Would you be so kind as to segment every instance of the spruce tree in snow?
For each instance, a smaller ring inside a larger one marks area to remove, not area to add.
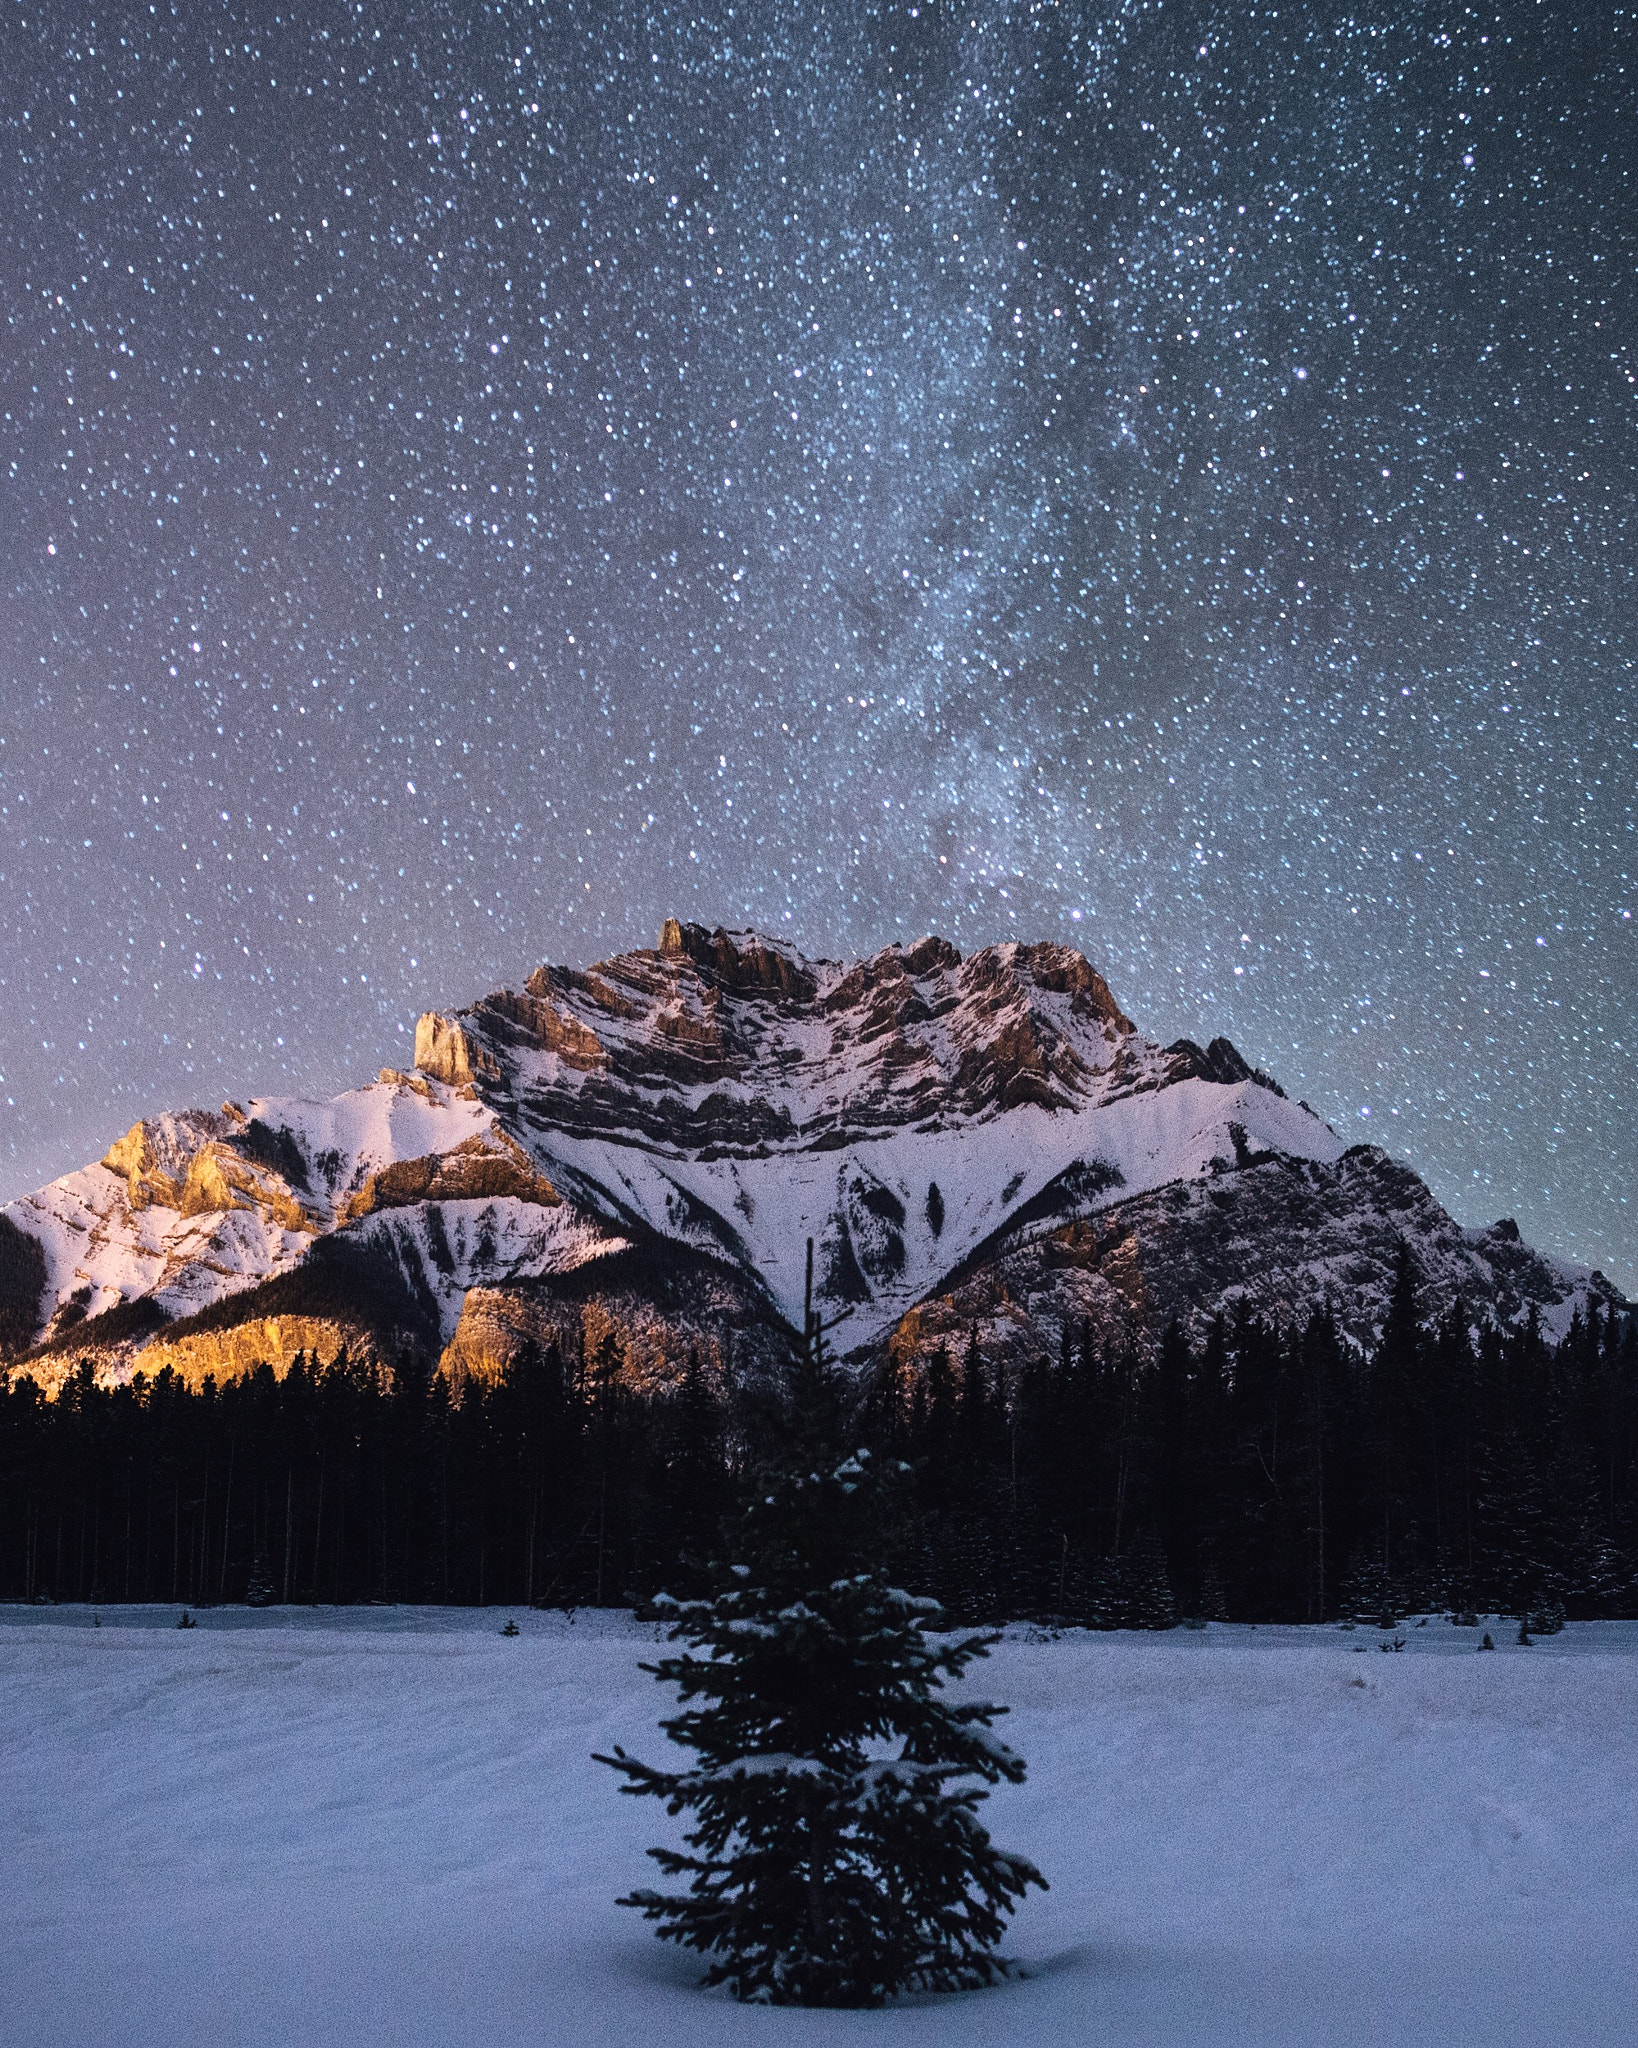
[[[1521,1621],[1521,1641],[1525,1632],[1532,1636],[1557,1634],[1563,1631],[1567,1617],[1563,1601],[1555,1595],[1550,1595],[1531,1607]]]
[[[1341,1614],[1348,1620],[1372,1622],[1385,1629],[1396,1627],[1398,1603],[1389,1573],[1379,1559],[1370,1558],[1356,1545],[1343,1586],[1339,1605]]]
[[[1132,1613],[1131,1626],[1155,1630],[1166,1630],[1174,1626],[1176,1618],[1175,1604],[1164,1550],[1157,1534],[1151,1529],[1141,1536],[1131,1557],[1128,1584]]]
[[[1156,1533],[1147,1529],[1130,1551],[1103,1560],[1094,1612],[1094,1625],[1110,1629],[1169,1629],[1175,1625],[1176,1612],[1165,1555]]]
[[[1229,1616],[1226,1591],[1215,1558],[1208,1553],[1201,1564],[1201,1591],[1200,1614],[1202,1619],[1211,1622],[1228,1622]]]
[[[902,1990],[980,1987],[1006,1971],[994,1950],[1007,1917],[1039,1874],[1026,1860],[995,1848],[976,1815],[989,1784],[1022,1781],[1025,1766],[989,1732],[1001,1708],[938,1698],[944,1679],[958,1676],[995,1638],[934,1639],[941,1611],[859,1568],[881,1507],[882,1480],[868,1452],[847,1452],[838,1387],[810,1308],[794,1365],[788,1454],[758,1487],[722,1588],[710,1600],[660,1603],[672,1616],[671,1640],[687,1647],[647,1668],[679,1689],[682,1710],[661,1726],[699,1759],[692,1769],[658,1770],[617,1749],[604,1760],[626,1775],[625,1792],[660,1797],[673,1815],[690,1814],[689,1852],[650,1850],[667,1879],[686,1880],[686,1891],[635,1890],[625,1901],[657,1923],[662,1936],[705,1953],[706,1980],[752,2002],[872,2006]]]

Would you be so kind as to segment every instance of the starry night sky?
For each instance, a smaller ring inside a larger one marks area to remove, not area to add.
[[[646,943],[666,913],[780,929],[811,953],[852,954],[935,928],[967,950],[1006,936],[1071,939],[1153,1036],[1227,1034],[1348,1135],[1405,1153],[1464,1222],[1515,1213],[1526,1235],[1638,1289],[1638,688],[1638,18],[1611,7],[965,6],[752,0],[706,8],[422,4],[78,7],[3,0],[0,105],[0,1195],[83,1162],[142,1112],[258,1091],[327,1092],[406,1058],[416,1010]]]

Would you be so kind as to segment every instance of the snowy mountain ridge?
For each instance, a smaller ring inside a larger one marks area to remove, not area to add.
[[[191,1375],[346,1337],[385,1357],[396,1338],[477,1364],[604,1282],[653,1308],[659,1267],[691,1260],[722,1316],[800,1319],[805,1241],[814,1239],[820,1305],[843,1351],[918,1346],[918,1332],[971,1322],[1005,1350],[1040,1343],[1070,1314],[1148,1329],[1162,1294],[1187,1316],[1246,1300],[1289,1315],[1354,1289],[1365,1328],[1401,1213],[1436,1292],[1509,1317],[1533,1303],[1551,1324],[1592,1296],[1619,1299],[1602,1278],[1537,1257],[1505,1232],[1461,1232],[1406,1169],[1341,1139],[1222,1040],[1164,1048],[1140,1035],[1085,957],[1066,946],[1007,943],[966,957],[935,937],[851,963],[810,960],[778,939],[666,921],[659,944],[579,971],[549,966],[453,1015],[429,1011],[417,1026],[415,1065],[328,1101],[267,1100],[145,1119],[98,1162],[0,1210],[0,1276],[14,1332],[59,1362],[93,1351],[113,1373],[170,1362]],[[672,1353],[697,1318],[671,1276],[659,1351]],[[352,1330],[348,1288],[396,1292],[400,1307]],[[1304,1258],[1342,1206],[1355,1220],[1318,1263]],[[1177,1257],[1203,1280],[1180,1301],[1160,1270]],[[1284,1218],[1281,1251],[1258,1245],[1257,1213]],[[1225,1263],[1219,1238],[1230,1226],[1252,1241]],[[1029,1268],[1029,1306],[1008,1280]]]

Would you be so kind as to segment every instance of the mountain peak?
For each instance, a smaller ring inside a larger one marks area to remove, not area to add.
[[[780,936],[666,919],[657,944],[578,969],[549,964],[456,1012],[429,1011],[418,1020],[414,1074],[394,1072],[330,1101],[275,1100],[146,1118],[103,1159],[0,1212],[0,1329],[31,1334],[47,1378],[88,1347],[112,1370],[230,1371],[324,1341],[384,1360],[407,1347],[463,1373],[535,1333],[611,1316],[658,1373],[693,1349],[725,1358],[730,1328],[767,1333],[801,1316],[804,1244],[814,1240],[820,1305],[842,1348],[863,1356],[980,1340],[998,1356],[1026,1360],[1089,1321],[1147,1348],[1171,1315],[1193,1325],[1240,1302],[1287,1321],[1331,1300],[1363,1342],[1390,1292],[1401,1242],[1414,1242],[1432,1304],[1567,1320],[1588,1298],[1619,1299],[1604,1280],[1547,1261],[1499,1232],[1462,1232],[1409,1169],[1341,1139],[1223,1038],[1163,1046],[1141,1035],[1086,956],[1065,944],[1006,941],[965,956],[934,934],[849,962],[809,957]]]
[[[657,950],[662,959],[687,959],[721,986],[738,990],[766,989],[784,994],[811,994],[817,965],[788,944],[751,928],[733,931],[720,927],[710,930],[699,924],[682,922],[673,917],[663,921]]]
[[[416,1064],[433,1079],[518,1103],[536,1126],[583,1133],[616,1125],[676,1153],[730,1150],[757,1157],[773,1146],[831,1149],[867,1132],[927,1123],[963,1123],[1032,1103],[1051,1111],[1089,1104],[1109,1081],[1134,1087],[1174,1077],[1158,1048],[1138,1052],[1134,1028],[1085,956],[1064,945],[1008,942],[968,956],[933,935],[848,963],[811,959],[778,938],[666,920],[658,949],[619,955],[582,971],[543,965],[518,991],[498,990],[454,1016],[428,1012],[417,1027]]]

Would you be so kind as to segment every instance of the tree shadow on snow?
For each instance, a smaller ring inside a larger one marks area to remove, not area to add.
[[[797,2020],[835,2020],[844,2012],[855,2018],[879,2018],[898,2012],[954,2011],[975,2001],[1004,2000],[1025,1992],[1031,1984],[1076,1977],[1101,1984],[1134,1979],[1152,1972],[1154,1955],[1131,1943],[1085,1941],[1042,1956],[1011,1957],[1008,1974],[989,1987],[959,1992],[907,1992],[876,2008],[825,2008],[740,2006],[725,1986],[704,1987],[701,1960],[670,1945],[652,1940],[623,1944],[607,1958],[607,1976],[645,1994],[673,1994],[689,2002],[703,2001],[753,2014],[776,2010]]]
[[[1083,1974],[1104,1981],[1133,1978],[1146,1974],[1153,1966],[1152,1953],[1132,1943],[1087,1941],[1071,1945],[1046,1956],[1021,1958],[1016,1967],[1014,1981],[1038,1981]]]

